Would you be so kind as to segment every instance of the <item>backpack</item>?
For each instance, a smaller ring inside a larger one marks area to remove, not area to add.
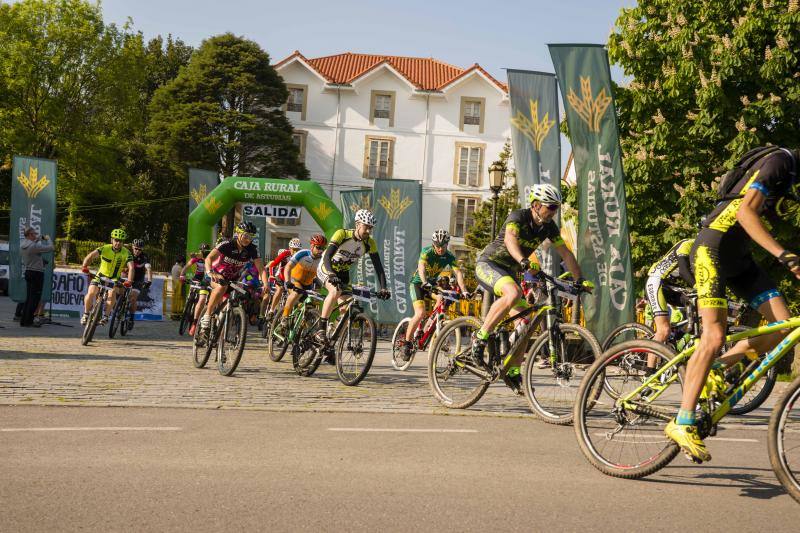
[[[744,197],[744,191],[737,193],[732,193],[731,191],[741,179],[753,166],[757,162],[768,155],[781,150],[779,146],[766,146],[754,148],[745,153],[735,166],[724,175],[720,181],[717,193],[717,202],[727,201]]]

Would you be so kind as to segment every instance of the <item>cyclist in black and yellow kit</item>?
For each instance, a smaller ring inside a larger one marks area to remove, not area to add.
[[[683,276],[690,275],[690,261],[689,257],[694,241],[693,239],[683,239],[677,243],[660,259],[648,269],[645,291],[647,300],[651,307],[655,326],[654,340],[663,343],[668,340],[671,328],[670,312],[664,292],[664,282],[670,280],[677,281]],[[656,362],[655,355],[648,362],[648,366],[654,366]]]
[[[100,265],[96,273],[116,282],[119,278],[124,266],[127,266],[128,272],[134,272],[134,264],[129,251],[124,246],[124,242],[127,237],[125,230],[117,228],[111,232],[111,244],[104,245],[89,253],[84,259],[82,265],[82,272],[89,273],[89,266],[95,259],[100,258]],[[91,282],[84,300],[84,312],[81,318],[81,325],[85,325],[88,320],[88,314],[99,290],[100,279],[96,276]],[[114,291],[109,291],[106,306],[99,324],[105,325],[119,291],[116,287]],[[130,287],[130,281],[124,282]]]
[[[800,280],[800,258],[777,242],[760,218],[765,215],[776,222],[776,207],[788,199],[797,200],[798,185],[797,174],[800,151],[774,147],[770,150],[750,151],[737,167],[746,171],[705,219],[692,248],[690,257],[698,294],[698,305],[702,323],[702,334],[697,348],[687,365],[680,410],[676,418],[665,427],[666,435],[678,444],[685,453],[697,462],[708,461],[711,457],[697,431],[695,416],[695,408],[713,361],[719,354],[724,342],[727,320],[726,287],[739,297],[745,299],[769,321],[784,320],[791,317],[786,302],[769,276],[753,260],[751,246],[753,241],[772,255]],[[725,356],[741,355],[750,350],[762,353],[774,347],[785,334],[778,333],[740,341]]]

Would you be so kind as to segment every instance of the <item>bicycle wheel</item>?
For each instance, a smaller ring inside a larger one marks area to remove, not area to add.
[[[90,313],[82,335],[82,345],[87,345],[92,339],[94,334],[102,312],[102,308],[104,305],[104,300],[100,298],[96,298],[96,299]]]
[[[800,378],[796,378],[789,386],[782,397],[774,407],[770,419],[768,430],[768,448],[771,465],[778,479],[791,497],[800,503]]]
[[[337,347],[335,356],[337,375],[342,383],[349,386],[358,385],[366,376],[371,367],[375,353],[377,341],[377,329],[373,319],[362,312],[349,318],[337,342]]]
[[[276,312],[276,313],[269,327],[269,336],[267,348],[268,354],[271,360],[275,362],[281,361],[285,354],[288,348],[288,343],[287,339],[289,332],[282,328],[280,326],[282,315]]]
[[[643,324],[636,322],[629,322],[619,326],[610,332],[603,342],[601,346],[602,351],[604,352],[614,345],[623,342],[639,339],[651,339],[654,334],[653,329]]]
[[[292,346],[292,361],[293,367],[296,373],[301,376],[306,377],[313,375],[319,366],[322,360],[318,353],[318,349],[315,345],[313,338],[314,333],[318,324],[320,315],[316,309],[310,308],[305,311],[303,319],[296,327],[296,332]]]
[[[193,363],[196,368],[203,368],[206,364],[212,352],[212,343],[210,339],[212,335],[210,332],[207,334],[201,333],[201,328],[197,326],[193,338]],[[213,332],[214,325],[212,320],[212,330]]]
[[[469,407],[478,401],[488,389],[490,382],[477,373],[471,354],[472,345],[471,340],[472,334],[481,327],[481,322],[473,317],[468,316],[455,319],[447,323],[439,332],[429,355],[428,374],[429,382],[434,395],[441,404],[448,408],[461,409]]]
[[[547,330],[536,339],[527,354],[523,376],[523,390],[533,413],[540,419],[548,423],[559,425],[572,423],[574,403],[578,388],[586,371],[600,356],[602,352],[594,335],[582,326],[570,323],[560,323],[556,332],[552,333],[559,357],[554,360],[551,356],[551,331]]]
[[[113,339],[120,325],[120,321],[124,321],[124,313],[121,313],[121,298],[118,298],[112,311],[109,321],[109,325],[108,334],[109,338]]]
[[[235,371],[241,359],[246,340],[247,326],[247,319],[244,310],[241,306],[236,306],[228,309],[227,314],[223,321],[221,331],[218,342],[217,351],[218,358],[217,360],[219,373],[224,376],[231,376]]]
[[[416,350],[416,348],[407,362],[403,357],[405,349],[403,345],[398,346],[398,341],[404,341],[411,318],[407,317],[399,322],[393,333],[391,341],[392,354],[391,363],[395,370],[404,371],[408,369],[413,361]]]
[[[635,340],[616,345],[604,353],[588,370],[579,388],[573,412],[576,435],[582,452],[593,466],[605,474],[615,477],[636,479],[652,474],[667,465],[679,453],[679,447],[664,435],[664,428],[679,410],[682,393],[682,368],[669,369],[657,378],[647,378],[640,362],[650,356],[655,356],[661,367],[675,355],[668,347],[650,340]],[[625,397],[647,381],[649,385],[624,405],[619,405],[618,398],[609,395],[604,384],[605,380],[613,383],[613,389]]]
[[[194,313],[194,309],[196,302],[195,290],[190,293],[189,298],[184,307],[184,310],[181,317],[179,325],[179,335],[184,335],[185,331],[191,324],[193,320]]]

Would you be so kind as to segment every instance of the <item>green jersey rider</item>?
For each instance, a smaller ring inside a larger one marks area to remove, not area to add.
[[[124,266],[126,266],[129,273],[134,272],[134,263],[128,249],[123,246],[128,234],[122,229],[118,228],[111,231],[111,244],[107,244],[92,251],[85,257],[82,263],[82,272],[89,274],[89,266],[95,259],[100,258],[101,262],[96,275],[91,282],[84,300],[84,312],[80,321],[81,325],[85,325],[88,320],[89,311],[100,289],[99,284],[101,283],[100,275],[115,282],[119,279]],[[108,298],[99,325],[105,325],[118,295],[120,291],[119,286],[108,292]],[[125,287],[131,286],[131,281],[125,281]]]

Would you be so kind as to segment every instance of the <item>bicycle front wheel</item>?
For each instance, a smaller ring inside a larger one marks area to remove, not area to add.
[[[194,313],[194,309],[196,302],[196,297],[194,296],[194,292],[192,292],[189,298],[184,307],[184,311],[183,311],[179,325],[179,335],[183,336],[188,326],[192,324]]]
[[[373,319],[362,312],[350,317],[338,340],[335,359],[337,374],[342,383],[349,386],[358,385],[366,376],[371,367],[375,354],[377,339],[377,329]]]
[[[582,452],[594,467],[610,476],[631,479],[642,478],[663,468],[679,453],[679,447],[665,435],[664,428],[679,410],[682,394],[682,381],[681,368],[669,368],[657,378],[647,376],[645,367],[640,363],[650,357],[655,357],[659,368],[675,356],[668,347],[650,340],[635,340],[616,345],[604,353],[587,371],[578,391],[573,412],[576,436]],[[621,400],[643,385],[647,386],[626,402]]]
[[[633,340],[642,339],[651,339],[654,335],[653,329],[643,324],[636,322],[630,322],[621,325],[611,331],[603,342],[601,346],[602,351],[604,352],[614,345]]]
[[[527,354],[526,358],[523,385],[525,396],[534,415],[545,422],[558,425],[565,425],[572,422],[574,403],[578,388],[587,370],[600,356],[602,352],[594,335],[582,326],[570,323],[560,323],[555,331],[547,330],[536,339]],[[551,354],[551,349],[555,349],[555,354]]]
[[[311,308],[304,311],[303,321],[297,325],[297,329],[295,339],[292,344],[292,362],[295,372],[302,377],[308,377],[314,374],[321,362],[322,358],[318,353],[319,348],[315,345],[313,337],[320,319],[320,313],[315,309]]]
[[[490,381],[481,376],[472,359],[472,334],[481,328],[481,322],[477,318],[466,316],[447,322],[437,335],[429,355],[428,376],[430,385],[436,399],[445,407],[457,409],[467,408],[478,402],[490,385]]]
[[[392,365],[395,370],[404,371],[408,369],[413,361],[414,354],[406,361],[403,357],[405,348],[404,345],[398,343],[405,341],[407,329],[411,319],[407,317],[399,322],[393,333],[391,341],[392,356],[391,361]]]
[[[97,298],[91,310],[82,335],[82,345],[87,345],[91,342],[102,313],[102,310],[105,304],[105,299]]]
[[[212,348],[211,337],[213,336],[211,332],[203,332],[199,326],[195,328],[195,332],[193,338],[193,363],[196,368],[203,368],[206,364],[212,352]]]
[[[235,371],[241,359],[246,339],[247,325],[246,315],[244,310],[240,305],[229,309],[223,321],[222,328],[217,347],[218,353],[218,370],[221,375],[226,376],[231,376]]]
[[[796,378],[789,386],[782,397],[773,409],[768,428],[768,446],[770,462],[777,477],[790,496],[800,503],[800,378]]]
[[[269,337],[267,348],[268,354],[271,360],[275,362],[280,362],[286,353],[289,345],[288,341],[289,331],[285,328],[280,327],[282,317],[282,313],[276,313],[268,327]]]

